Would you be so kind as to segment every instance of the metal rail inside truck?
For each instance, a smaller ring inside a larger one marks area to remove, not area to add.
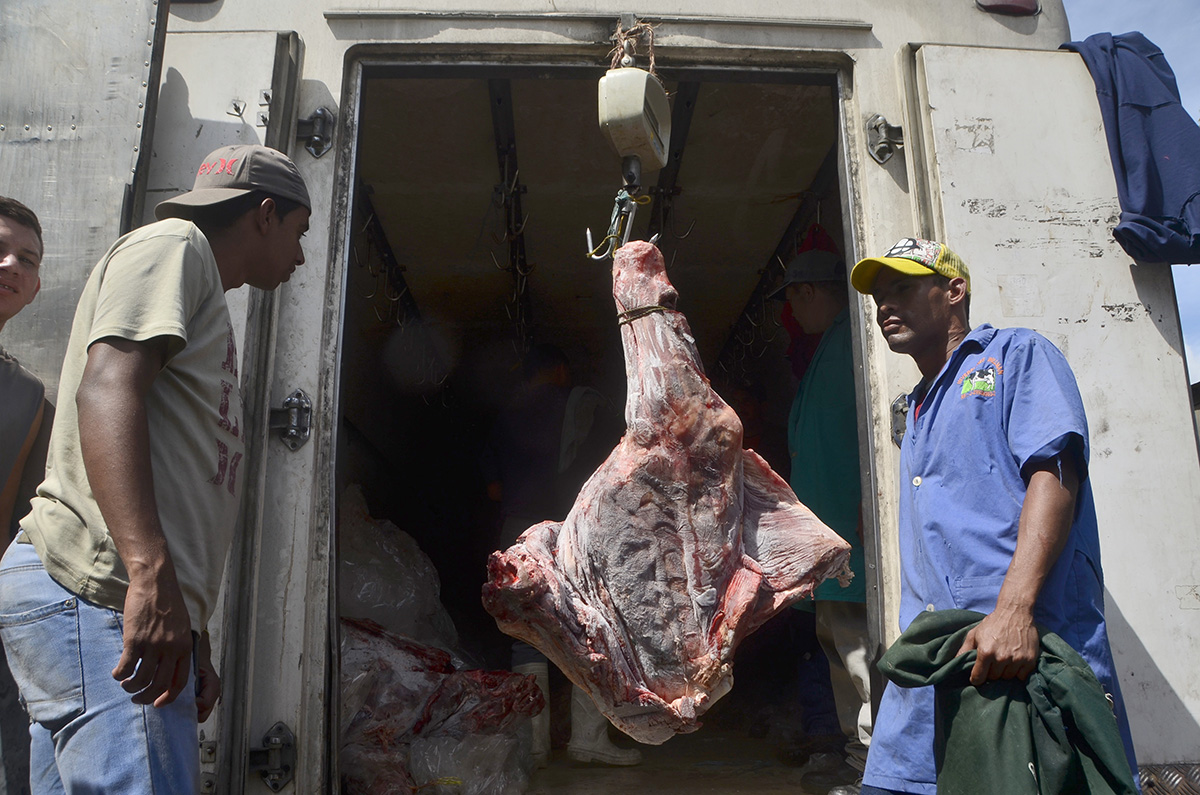
[[[781,430],[794,387],[783,352],[787,342],[761,285],[798,234],[819,222],[851,263],[910,235],[948,241],[974,275],[972,321],[1033,327],[1064,351],[1078,378],[1091,429],[1091,469],[1104,557],[1109,629],[1140,762],[1164,793],[1185,785],[1200,761],[1200,458],[1170,266],[1133,262],[1110,235],[1120,208],[1094,85],[1080,56],[1057,48],[1070,37],[1061,0],[1044,0],[1032,15],[997,14],[970,0],[912,3],[647,0],[631,8],[573,0],[540,3],[359,0],[3,0],[0,11],[0,191],[35,207],[47,232],[41,294],[0,341],[45,382],[52,401],[77,297],[92,266],[119,234],[151,220],[154,203],[189,187],[196,164],[217,145],[256,141],[289,153],[308,183],[314,204],[304,266],[275,294],[243,288],[229,295],[241,352],[247,445],[244,507],[213,632],[224,700],[201,730],[204,787],[211,792],[324,792],[338,788],[338,504],[352,482],[374,495],[374,509],[417,538],[440,572],[443,597],[464,636],[488,623],[477,602],[485,555],[469,532],[479,489],[472,457],[521,346],[549,339],[570,355],[576,378],[621,401],[625,385],[607,263],[587,258],[585,228],[603,229],[620,179],[620,160],[597,130],[596,93],[622,19],[654,25],[654,67],[670,95],[671,143],[665,167],[642,174],[650,199],[631,224],[634,238],[657,238],[709,374],[756,386],[765,438]],[[881,648],[898,634],[896,398],[919,380],[910,359],[890,353],[875,327],[871,301],[854,294],[851,307],[862,455],[870,617]],[[278,723],[291,738],[263,744]]]

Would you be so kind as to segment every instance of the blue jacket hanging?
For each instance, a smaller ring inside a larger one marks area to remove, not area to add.
[[[1174,74],[1160,49],[1138,31],[1114,36],[1108,33],[1095,34],[1083,41],[1064,44],[1063,48],[1078,52],[1083,58],[1095,82],[1123,213],[1112,234],[1130,256],[1142,262],[1200,263],[1200,128],[1182,106]]]

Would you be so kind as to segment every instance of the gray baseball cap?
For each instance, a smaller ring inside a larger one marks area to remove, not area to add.
[[[837,281],[844,282],[846,275],[845,262],[836,254],[821,250],[812,249],[800,253],[791,260],[786,267],[783,283],[767,297],[776,300],[786,300],[786,288],[792,284]]]
[[[260,145],[233,145],[220,148],[211,153],[197,169],[193,190],[159,203],[154,210],[158,220],[170,217],[188,218],[194,208],[217,204],[257,190],[297,202],[310,210],[312,206],[305,183],[294,163],[283,152]]]

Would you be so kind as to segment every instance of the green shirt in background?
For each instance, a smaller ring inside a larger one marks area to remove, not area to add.
[[[864,549],[858,531],[861,497],[858,434],[848,309],[843,309],[823,335],[800,385],[791,408],[788,425],[788,444],[791,457],[791,485],[798,498],[824,522],[852,546],[850,564],[855,578],[845,589],[833,578],[818,586],[814,596],[820,600],[865,602]]]

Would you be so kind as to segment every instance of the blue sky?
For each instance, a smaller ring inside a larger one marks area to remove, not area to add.
[[[1064,0],[1073,39],[1081,39],[1098,32],[1122,33],[1136,30],[1141,32],[1162,50],[1175,73],[1184,107],[1194,119],[1200,116],[1200,0]],[[1193,382],[1200,381],[1200,265],[1184,266],[1173,266],[1177,297],[1184,331],[1190,375]]]

